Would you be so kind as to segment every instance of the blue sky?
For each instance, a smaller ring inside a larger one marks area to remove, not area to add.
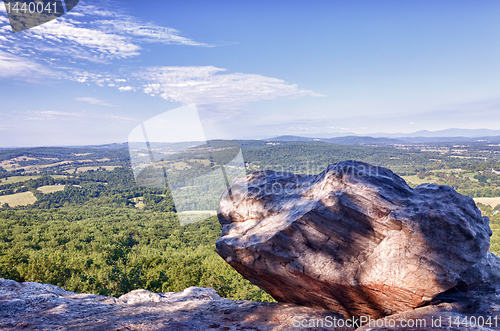
[[[354,132],[358,134],[408,132],[454,128],[500,128],[500,1],[220,1],[95,1],[81,0],[74,10],[57,20],[22,32],[12,33],[3,4],[0,4],[0,147],[99,144],[127,141],[129,133],[141,123],[155,116],[187,104],[196,103],[207,138],[259,138],[288,134],[308,136]]]

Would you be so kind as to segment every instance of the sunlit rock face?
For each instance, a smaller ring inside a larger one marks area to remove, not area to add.
[[[489,246],[491,233],[488,217],[483,217],[471,198],[460,195],[450,187],[433,184],[424,184],[413,189],[401,178],[389,170],[354,161],[346,161],[328,166],[326,170],[318,175],[299,175],[269,171],[257,172],[234,180],[231,186],[222,196],[218,212],[218,218],[223,227],[221,236],[216,242],[217,251],[227,262],[246,278],[269,293],[280,302],[296,303],[310,307],[325,308],[346,316],[368,316],[379,317],[394,314],[424,305],[440,293],[463,283],[474,284],[477,271],[473,266],[483,258],[489,259],[486,264],[495,264],[486,256]],[[483,281],[498,271],[483,276]]]
[[[132,330],[139,331],[161,331],[254,330],[267,331],[312,330],[308,328],[298,328],[293,316],[299,316],[301,320],[315,320],[329,318],[341,319],[341,315],[337,315],[325,310],[319,310],[292,304],[254,302],[243,300],[233,301],[219,296],[213,288],[190,287],[180,292],[155,293],[145,290],[135,290],[118,298],[108,297],[92,294],[79,294],[67,291],[53,285],[28,282],[22,283],[0,278],[0,330],[5,331],[31,330],[102,331]],[[351,331],[355,328],[314,328],[319,331],[334,330]]]

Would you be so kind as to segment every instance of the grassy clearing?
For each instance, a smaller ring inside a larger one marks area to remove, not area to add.
[[[43,177],[41,176],[13,176],[9,177],[0,179],[0,185],[6,184],[10,184],[29,181],[31,179],[35,179],[33,180]],[[68,177],[64,175],[53,175],[49,177],[51,177],[55,179],[64,179]]]
[[[79,167],[77,168],[76,173],[81,173],[89,171],[96,171],[100,168],[103,168],[108,171],[111,171],[120,166],[89,166],[87,167]],[[72,169],[65,171],[70,174],[74,174],[75,173],[75,169]]]
[[[426,183],[438,183],[439,177],[437,176],[428,176],[422,179],[416,175],[409,176],[401,176],[410,186],[414,187],[421,184]],[[436,174],[440,173],[444,173],[449,175],[453,174],[466,178],[474,182],[479,181],[473,177],[479,173],[475,172],[469,172],[467,173],[460,169],[441,169],[439,170],[431,170]]]
[[[440,172],[450,174],[453,172],[456,173],[460,173],[465,171],[461,169],[440,169],[438,170],[434,170],[432,171],[436,173]]]
[[[39,171],[42,169],[44,169],[63,165],[67,165],[73,163],[73,161],[62,161],[60,162],[43,165],[33,165],[22,167],[18,166],[18,164],[12,165],[13,166],[9,169],[4,166],[5,169],[10,171],[11,170],[18,170],[22,169],[27,173],[31,173]]]
[[[139,197],[130,199],[134,204],[134,205],[136,208],[141,210],[145,208],[146,205],[145,205],[143,201],[143,197]]]
[[[402,176],[403,179],[412,187],[425,183],[437,183],[438,177],[433,176],[431,177],[427,177],[423,179],[415,175],[411,175],[413,176]]]
[[[478,179],[474,178],[474,176],[478,175],[478,172],[474,172],[472,173],[465,173],[464,172],[463,177],[467,177],[468,178],[472,181],[478,182]]]
[[[480,203],[491,206],[493,208],[499,204],[500,204],[500,197],[488,197],[484,198],[474,198],[474,200],[476,203]]]
[[[46,185],[48,186],[43,186],[38,188],[37,190],[45,194],[50,193],[61,191],[63,191],[65,187],[64,185]]]
[[[452,158],[467,159],[482,159],[486,160],[488,158],[484,157],[473,157],[469,156],[453,155],[448,156]]]
[[[173,168],[178,169],[176,170],[181,170],[186,168],[189,169],[192,167],[190,166],[185,162],[181,161],[177,162],[176,162],[172,164]]]
[[[4,168],[5,170],[10,171],[16,169],[20,169],[19,162],[24,161],[34,160],[38,160],[38,159],[30,157],[22,156],[14,158],[13,159],[0,161],[0,166]]]
[[[23,206],[33,204],[37,200],[35,196],[34,196],[32,192],[22,192],[24,193],[11,194],[13,195],[0,196],[0,205],[3,205],[5,203],[12,207],[19,206]]]
[[[41,177],[42,176],[11,176],[13,177],[9,177],[1,179],[0,180],[0,185],[5,184],[10,184],[27,181],[31,179],[37,179]]]

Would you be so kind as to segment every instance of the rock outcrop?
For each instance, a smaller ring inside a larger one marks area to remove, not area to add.
[[[56,286],[31,282],[21,283],[0,278],[0,330],[5,331],[30,330],[93,331],[124,331],[128,330],[143,331],[200,331],[215,330],[238,331],[244,330],[265,331],[293,331],[376,330],[475,330],[488,331],[500,329],[500,286],[475,285],[466,293],[455,290],[439,295],[430,305],[376,320],[367,317],[347,320],[340,315],[326,310],[318,310],[292,304],[267,303],[244,301],[233,301],[219,297],[213,289],[192,287],[177,293],[154,293],[144,290],[135,290],[119,298],[108,297],[91,294],[79,294],[66,291]],[[439,328],[437,321],[441,321]]]
[[[294,327],[294,316],[300,316],[301,320],[310,319],[341,318],[341,316],[325,310],[317,310],[297,305],[229,300],[218,296],[214,289],[208,288],[191,287],[181,292],[155,293],[144,290],[136,290],[117,298],[108,297],[91,294],[78,294],[66,291],[56,286],[31,282],[21,283],[0,278],[0,331],[28,330],[95,331],[124,331],[128,330],[143,331],[188,331],[225,330],[229,331],[246,330],[274,331],[297,330],[311,330],[307,328]],[[314,330],[355,330],[352,328],[320,328]]]
[[[389,170],[354,161],[348,161],[331,165],[319,175],[299,175],[269,171],[257,172],[235,180],[219,202],[218,218],[223,227],[221,236],[216,243],[217,251],[227,262],[246,278],[273,296],[277,301],[293,303],[339,312],[347,318],[354,316],[369,316],[377,318],[406,311],[428,304],[441,293],[453,288],[468,287],[500,278],[498,257],[488,252],[491,233],[488,218],[482,216],[472,199],[459,194],[450,187],[433,184],[423,184],[413,189],[401,178]]]

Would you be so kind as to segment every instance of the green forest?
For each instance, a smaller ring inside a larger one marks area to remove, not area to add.
[[[93,203],[75,207],[64,207],[53,210],[0,210],[1,223],[0,248],[0,277],[20,281],[33,281],[53,284],[74,292],[95,293],[110,296],[119,296],[132,290],[140,288],[158,292],[180,291],[191,286],[213,287],[222,296],[233,299],[243,299],[263,301],[271,301],[271,297],[245,280],[215,253],[215,241],[220,233],[220,226],[216,217],[181,228],[174,213],[149,210],[141,210],[119,206],[104,206]]]
[[[215,253],[215,242],[222,230],[216,216],[185,226],[180,225],[175,204],[168,187],[142,187],[135,183],[127,146],[118,145],[102,147],[64,148],[31,148],[0,150],[0,277],[21,281],[31,281],[54,284],[71,291],[116,296],[141,288],[156,292],[180,291],[190,286],[212,287],[224,298],[263,301],[274,301],[270,296],[244,279]],[[456,145],[450,144],[391,146],[368,146],[338,145],[320,142],[290,142],[236,141],[229,144],[218,143],[221,152],[214,157],[202,156],[195,150],[181,154],[169,161],[172,168],[181,163],[186,171],[178,171],[178,181],[195,182],[195,177],[228,162],[241,148],[247,173],[267,169],[315,174],[323,171],[327,165],[344,160],[357,160],[389,168],[404,178],[412,186],[427,182],[453,186],[459,193],[475,198],[495,198],[500,197],[500,147],[483,144]],[[500,198],[498,204],[477,203],[484,215],[488,216],[494,233],[491,239],[491,251],[500,255]],[[206,201],[199,209],[216,209],[216,205]],[[218,198],[221,193],[211,193],[210,182],[202,189]],[[20,197],[30,195],[31,201],[22,202]],[[194,167],[203,163],[203,169]]]

